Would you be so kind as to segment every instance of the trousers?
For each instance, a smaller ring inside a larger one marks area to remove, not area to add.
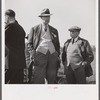
[[[49,50],[46,54],[46,55],[40,52],[37,52],[34,56],[34,67],[33,74],[32,83],[35,84],[44,84],[45,82],[45,78],[47,80],[48,84],[55,84],[57,74],[57,70],[58,56],[57,52],[55,52],[52,54],[50,54]]]
[[[86,84],[86,81],[85,70],[83,66],[81,66],[73,71],[70,65],[67,70],[65,67],[65,71],[66,79],[68,84]]]

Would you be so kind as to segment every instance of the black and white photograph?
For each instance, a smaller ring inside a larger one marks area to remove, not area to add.
[[[98,100],[98,75],[99,71],[98,64],[98,0],[6,0],[2,2],[2,15],[3,13],[2,22],[2,41],[3,39],[2,48],[2,86],[3,90],[2,94],[3,100],[34,100],[32,99],[38,100],[42,99],[46,100],[49,99],[62,100],[60,99],[66,100],[67,98],[70,100]]]

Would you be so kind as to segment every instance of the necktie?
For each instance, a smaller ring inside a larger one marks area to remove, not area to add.
[[[47,28],[45,28],[45,33],[47,30]]]
[[[47,30],[47,26],[46,25],[44,29],[46,33]]]
[[[72,39],[72,45],[74,43],[74,39]]]

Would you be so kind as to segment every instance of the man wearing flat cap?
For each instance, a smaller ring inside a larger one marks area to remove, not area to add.
[[[35,84],[44,84],[44,83],[45,78],[48,82],[48,84],[54,84],[56,80],[56,78],[58,66],[60,51],[60,46],[58,33],[57,29],[56,29],[49,25],[50,20],[50,16],[53,14],[50,14],[50,11],[47,7],[45,10],[44,8],[39,16],[41,18],[42,22],[42,23],[34,27],[32,27],[29,35],[28,42],[29,51],[30,51],[32,55],[33,53],[34,64],[33,81],[32,83]]]
[[[88,77],[92,75],[93,74],[92,70],[91,65],[90,65],[94,58],[92,50],[90,45],[88,41],[84,39],[79,37],[79,36],[81,29],[81,28],[77,26],[74,26],[69,29],[70,33],[71,39],[68,39],[65,43],[63,49],[62,58],[62,62],[64,66],[65,71],[64,71],[66,75],[67,83],[70,84],[85,84],[86,82],[86,77]]]
[[[21,27],[23,26],[20,26],[15,17],[16,14],[15,13],[12,9],[8,9],[7,11],[6,9],[5,16],[5,25],[6,23],[5,30],[5,51],[7,51],[6,55],[5,64],[6,67],[5,80],[6,85],[7,83],[12,84],[23,84],[24,74],[24,69],[26,66],[25,59],[25,55],[24,51],[25,47],[25,32],[23,28]]]

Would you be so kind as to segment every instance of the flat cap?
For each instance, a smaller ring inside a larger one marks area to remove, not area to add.
[[[81,31],[81,28],[77,26],[73,26],[69,29],[67,30],[71,31]]]

